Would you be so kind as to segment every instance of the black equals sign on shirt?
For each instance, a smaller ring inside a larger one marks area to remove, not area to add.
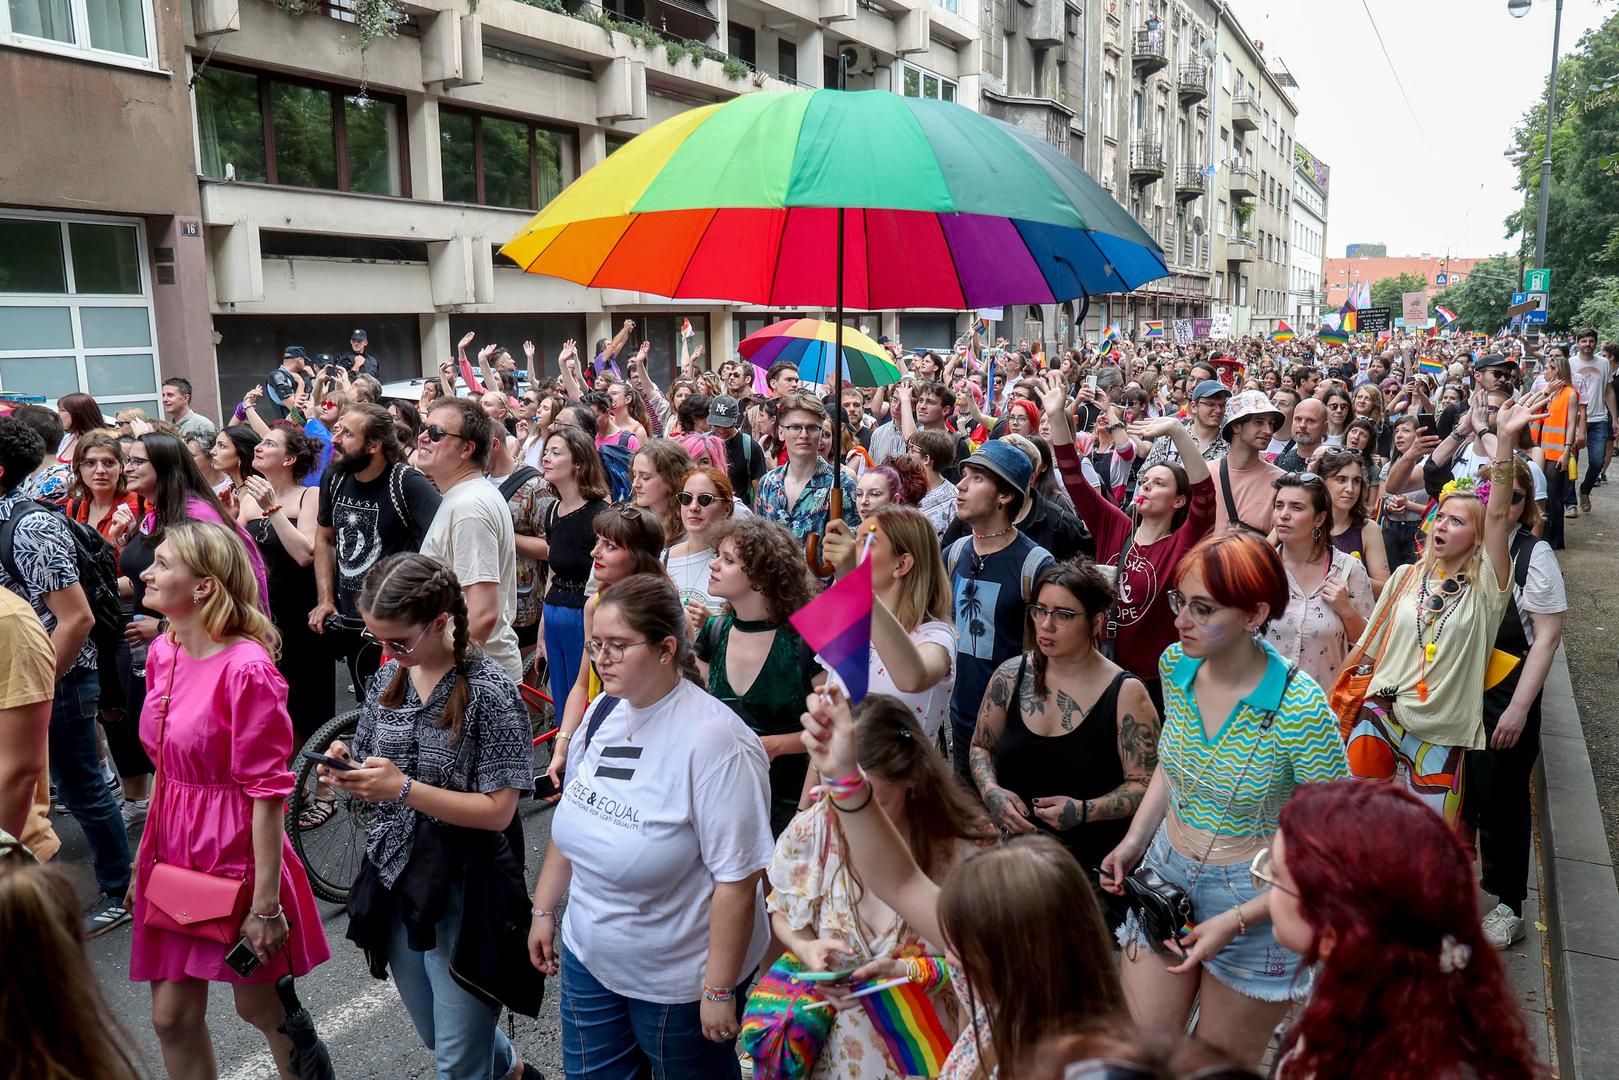
[[[619,767],[607,764],[610,760],[619,761],[634,761],[639,759],[644,747],[624,745],[605,747],[595,775],[599,778],[630,780],[635,774],[635,768]]]

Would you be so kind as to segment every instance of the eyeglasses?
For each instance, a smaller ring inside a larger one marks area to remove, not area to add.
[[[400,641],[379,637],[368,629],[362,630],[361,634],[363,638],[380,646],[387,653],[393,656],[408,656],[413,653],[431,628],[430,624],[425,626],[412,642],[408,645]]]
[[[131,469],[150,464],[149,458],[142,458],[131,456],[125,459],[124,468]]]
[[[453,437],[465,441],[466,437],[460,433],[448,431],[438,424],[432,424],[424,428],[419,437],[435,444],[447,437]]]
[[[1075,619],[1080,618],[1082,613],[1070,609],[1058,608],[1050,608],[1037,604],[1031,604],[1027,609],[1032,619],[1037,622],[1050,618],[1055,625],[1065,627],[1071,625]]]
[[[1254,888],[1258,890],[1268,886],[1299,899],[1299,894],[1294,890],[1278,883],[1272,868],[1272,851],[1268,846],[1257,851],[1250,867],[1250,874]]]
[[[707,508],[721,497],[711,493],[693,493],[682,491],[676,495],[676,500],[682,507],[690,507],[694,502],[701,508]]]
[[[782,431],[789,435],[799,437],[820,436],[824,430],[818,425],[800,424],[782,426]]]
[[[626,650],[635,646],[651,644],[648,640],[621,643],[617,642],[606,642],[592,638],[586,642],[587,652],[592,660],[599,663],[617,664],[623,660]]]
[[[1219,611],[1227,609],[1228,605],[1212,605],[1200,600],[1190,601],[1178,590],[1167,590],[1166,598],[1172,614],[1179,616],[1184,607],[1196,625],[1204,625],[1211,616]]]

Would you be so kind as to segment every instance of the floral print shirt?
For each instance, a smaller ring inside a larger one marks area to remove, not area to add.
[[[786,490],[788,465],[782,465],[770,471],[760,480],[753,509],[758,515],[787,526],[796,540],[802,541],[810,535],[823,532],[827,520],[833,476],[832,466],[824,460],[820,460],[813,475],[792,506],[788,506]],[[843,498],[843,519],[852,527],[858,524],[859,516],[856,506],[856,481],[847,469],[841,474]]]

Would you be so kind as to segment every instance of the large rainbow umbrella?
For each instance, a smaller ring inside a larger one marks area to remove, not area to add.
[[[961,310],[1010,304],[1041,304],[1130,289],[1167,274],[1162,252],[1143,227],[1073,161],[1032,135],[953,103],[905,97],[887,91],[754,93],[677,114],[630,141],[563,191],[501,250],[524,269],[592,286],[776,306],[832,306],[839,301],[858,309],[937,308]],[[836,273],[836,252],[845,255],[845,274]]]
[[[739,353],[759,368],[767,370],[777,362],[786,361],[795,364],[802,379],[822,385],[834,381],[832,358],[841,351],[843,359],[841,376],[856,386],[875,387],[897,383],[903,375],[883,346],[859,331],[825,321],[804,318],[783,320],[769,325],[743,339],[738,346]]]

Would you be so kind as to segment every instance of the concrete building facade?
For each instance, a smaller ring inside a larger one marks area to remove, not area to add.
[[[1294,150],[1295,159],[1291,196],[1293,210],[1289,291],[1290,301],[1288,318],[1296,332],[1304,334],[1320,326],[1324,299],[1326,225],[1330,177],[1330,168],[1295,141]]]

